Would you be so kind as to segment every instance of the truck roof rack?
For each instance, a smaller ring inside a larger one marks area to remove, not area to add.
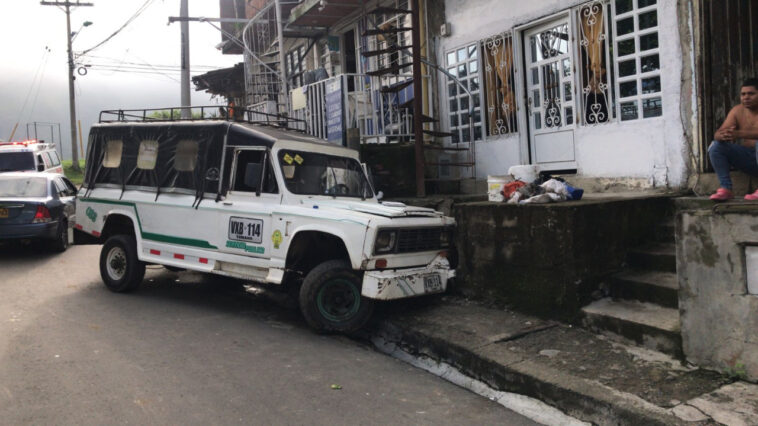
[[[212,106],[175,107],[161,108],[102,110],[99,115],[99,123],[130,122],[182,122],[212,120],[222,120],[274,127],[286,130],[290,130],[305,133],[305,120],[290,117],[280,114],[272,114],[241,107],[230,107],[216,105]],[[189,110],[191,118],[181,118],[182,111]],[[301,126],[295,127],[298,123]]]

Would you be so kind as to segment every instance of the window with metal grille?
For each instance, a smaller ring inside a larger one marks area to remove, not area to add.
[[[482,140],[482,118],[481,107],[479,43],[473,43],[466,46],[449,51],[446,55],[446,62],[447,72],[458,79],[463,86],[462,88],[451,76],[447,78],[447,89],[448,109],[450,124],[450,131],[453,135],[452,143],[471,142],[470,113],[473,105],[473,140]],[[468,89],[471,94],[470,97],[464,88]]]
[[[485,99],[487,123],[487,135],[499,135],[517,132],[517,106],[515,88],[514,58],[511,33],[509,31],[486,39],[482,41],[484,69],[484,83],[483,90]]]
[[[615,47],[615,68],[617,79],[616,88],[619,100],[618,108],[621,121],[662,116],[660,59],[657,0],[613,0]]]
[[[578,61],[579,71],[580,103],[577,107],[581,109],[579,120],[586,125],[600,124],[609,122],[615,115],[612,87],[613,70],[609,69],[610,57],[609,41],[610,41],[608,5],[606,1],[595,0],[578,7],[576,14],[577,18]],[[569,87],[564,87],[565,92],[570,93],[571,88],[568,82]]]
[[[291,87],[301,87],[303,84],[303,71],[304,67],[303,64],[305,52],[305,46],[301,45],[289,52],[285,57],[287,77],[288,76]]]

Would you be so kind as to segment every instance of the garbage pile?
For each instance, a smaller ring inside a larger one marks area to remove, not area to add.
[[[583,189],[573,187],[560,177],[552,177],[548,172],[539,173],[538,166],[514,166],[509,169],[507,176],[488,176],[488,196],[490,201],[501,202],[506,202],[510,204],[527,204],[548,203],[582,199]]]

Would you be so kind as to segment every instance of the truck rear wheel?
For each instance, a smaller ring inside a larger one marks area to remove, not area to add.
[[[361,296],[361,277],[354,272],[348,262],[340,260],[331,260],[319,264],[306,275],[299,293],[300,309],[308,325],[318,332],[333,332],[348,333],[356,331],[366,324],[372,314],[374,306],[373,300]]]
[[[127,235],[116,235],[109,238],[103,246],[100,258],[100,272],[104,283],[108,289],[114,292],[128,292],[136,290],[142,282],[145,272],[145,263],[138,260],[136,241],[133,236]]]

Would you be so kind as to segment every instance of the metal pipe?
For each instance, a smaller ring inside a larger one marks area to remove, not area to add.
[[[191,105],[190,91],[189,42],[189,23],[185,20],[180,21],[181,45],[181,63],[180,86],[181,109],[181,118],[186,119],[191,118],[191,112],[189,108]],[[184,18],[188,18],[188,0],[181,0],[180,7],[180,17]]]
[[[422,115],[423,111],[422,100],[423,93],[422,88],[421,50],[420,41],[420,24],[419,9],[421,0],[412,0],[411,26],[412,28],[412,51],[413,61],[412,66],[414,78],[413,89],[414,94],[413,107],[413,119],[415,146],[416,186],[416,195],[419,197],[425,197],[425,162],[423,146],[423,126]]]
[[[276,8],[277,28],[279,48],[280,75],[281,81],[280,93],[282,98],[279,103],[284,105],[284,112],[289,114],[290,108],[289,109],[288,82],[286,77],[285,54],[284,37],[283,32],[284,28],[283,21],[283,17],[280,0],[275,0]]]

